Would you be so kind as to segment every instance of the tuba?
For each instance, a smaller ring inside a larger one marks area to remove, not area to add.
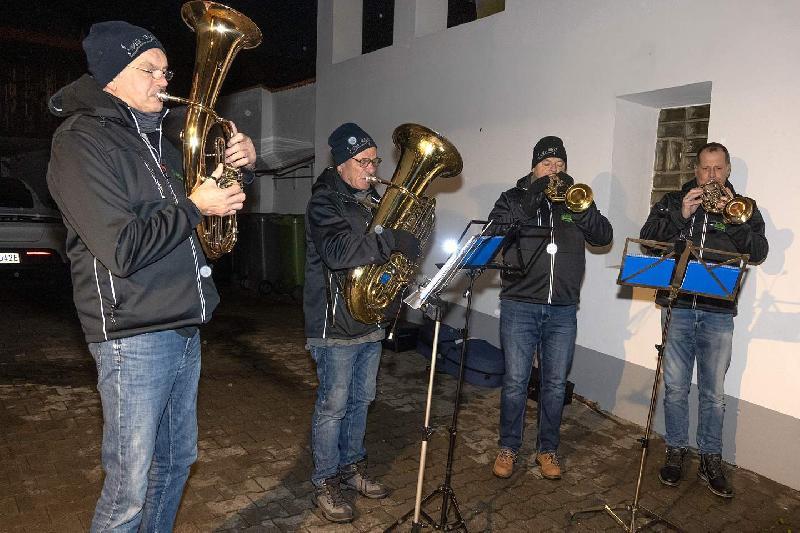
[[[752,215],[754,204],[753,199],[742,196],[733,197],[724,186],[716,181],[711,181],[702,187],[703,191],[701,199],[701,204],[704,210],[709,213],[722,214],[723,220],[726,224],[732,224],[736,225],[745,223]],[[718,208],[717,205],[720,201],[725,199],[726,203],[723,208]]]
[[[378,206],[368,231],[382,232],[384,228],[407,230],[419,238],[421,247],[433,230],[435,199],[423,196],[424,191],[434,179],[451,177],[460,174],[463,165],[462,159],[456,148],[443,136],[421,125],[408,123],[397,127],[393,133],[393,141],[400,151],[400,159],[390,182],[374,177],[368,178],[371,182],[385,184],[387,188]],[[385,320],[385,311],[400,292],[416,275],[417,265],[399,252],[395,252],[385,264],[372,264],[350,269],[345,280],[345,298],[349,312],[357,320],[364,323],[379,323]]]
[[[196,57],[189,99],[173,96],[163,92],[157,95],[160,100],[188,105],[184,128],[181,134],[186,191],[188,196],[201,183],[210,178],[208,168],[214,169],[221,162],[224,166],[223,175],[216,180],[219,187],[225,188],[242,179],[240,170],[224,163],[224,151],[233,131],[230,122],[218,116],[213,109],[222,83],[235,56],[241,48],[250,49],[259,45],[262,38],[261,31],[249,18],[222,4],[203,0],[194,0],[183,4],[181,11],[183,21],[197,34]],[[207,257],[213,260],[232,250],[237,240],[237,222],[236,215],[222,216],[204,216],[197,228],[199,239]],[[212,137],[208,136],[213,126],[218,126],[222,134]]]
[[[575,213],[581,213],[589,208],[593,200],[593,194],[592,190],[588,185],[582,184],[574,184],[568,187],[564,181],[556,173],[549,175],[549,182],[544,192],[548,199],[554,203],[562,201],[567,209]]]

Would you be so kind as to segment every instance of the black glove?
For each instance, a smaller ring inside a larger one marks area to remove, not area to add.
[[[544,197],[543,191],[544,191],[549,183],[549,176],[545,176],[534,180],[532,182],[528,187],[524,194],[521,202],[522,208],[528,217],[533,217],[541,204]],[[533,177],[531,174],[530,176],[531,180]]]
[[[743,253],[748,253],[750,250],[752,239],[750,226],[747,224],[728,224],[725,231],[736,247],[738,252]]]
[[[420,253],[420,241],[416,236],[406,230],[398,229],[393,229],[392,232],[393,242],[392,251],[396,251],[400,252],[409,259],[413,261],[416,260]]]

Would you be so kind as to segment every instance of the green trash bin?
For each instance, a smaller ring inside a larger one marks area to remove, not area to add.
[[[285,214],[279,216],[277,221],[279,228],[278,236],[279,248],[281,256],[281,275],[280,290],[293,296],[298,301],[302,298],[302,287],[304,283],[305,255],[305,239],[304,216],[297,214]]]

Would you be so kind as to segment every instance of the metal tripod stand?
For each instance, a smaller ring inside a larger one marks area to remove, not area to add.
[[[422,494],[427,444],[432,431],[429,425],[433,382],[435,367],[436,347],[440,322],[440,309],[436,307],[436,317],[429,384],[419,470],[415,506],[413,510],[406,513],[388,528],[384,532],[393,531],[413,514],[411,532],[420,533],[425,526],[444,531],[468,531],[454,490],[451,485],[452,473],[463,382],[464,378],[468,333],[472,302],[473,283],[484,269],[470,269],[466,272],[470,279],[469,286],[464,295],[467,299],[459,368],[451,424],[449,428],[449,440],[444,482],[436,489],[423,499]],[[423,509],[425,505],[439,496],[443,497],[438,522]]]
[[[657,400],[659,381],[661,377],[663,357],[672,313],[672,304],[678,293],[677,288],[671,288],[669,298],[669,304],[666,309],[666,315],[662,329],[662,335],[661,344],[656,346],[658,354],[646,426],[644,436],[639,439],[642,448],[639,469],[634,497],[632,503],[625,503],[612,506],[607,504],[570,512],[570,520],[574,519],[578,515],[588,513],[605,512],[609,515],[628,533],[634,533],[658,523],[661,523],[677,531],[682,530],[663,517],[639,504],[640,493],[654,416]],[[630,522],[626,523],[619,511],[630,513]],[[637,526],[637,518],[641,519],[643,514],[647,521]]]

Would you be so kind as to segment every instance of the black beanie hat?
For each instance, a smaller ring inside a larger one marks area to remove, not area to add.
[[[88,71],[100,86],[104,87],[131,62],[145,51],[154,48],[164,49],[162,45],[154,35],[147,30],[122,21],[108,21],[97,23],[92,25],[88,34],[82,43],[87,59]]]
[[[341,164],[361,152],[371,147],[377,146],[371,136],[368,134],[355,123],[344,123],[335,129],[329,136],[328,141],[331,151],[332,157],[336,166]]]
[[[567,155],[562,141],[559,137],[553,136],[547,136],[540,139],[536,144],[533,150],[532,162],[531,167],[535,167],[538,163],[547,158],[554,157],[562,159],[566,166],[567,160]]]

